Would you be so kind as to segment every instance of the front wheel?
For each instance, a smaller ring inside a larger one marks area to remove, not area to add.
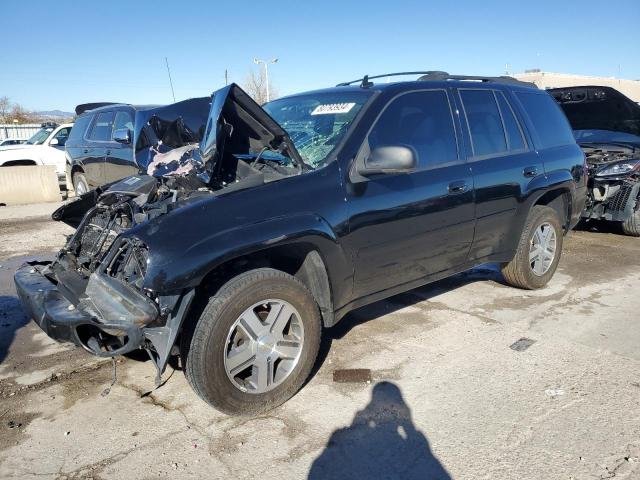
[[[554,275],[561,256],[563,241],[563,232],[557,212],[552,208],[544,206],[534,206],[530,212],[514,257],[510,262],[502,265],[502,272],[507,283],[518,288],[527,289],[538,289],[544,287]]]
[[[226,283],[209,301],[190,335],[187,331],[183,338],[181,351],[188,381],[199,396],[212,406],[228,414],[251,415],[267,411],[285,402],[299,390],[309,375],[316,359],[321,339],[321,323],[319,309],[308,289],[295,277],[274,269],[262,268],[241,274]]]
[[[640,237],[640,201],[638,201],[639,204],[634,211],[630,217],[622,223],[622,230],[626,235],[636,237]]]

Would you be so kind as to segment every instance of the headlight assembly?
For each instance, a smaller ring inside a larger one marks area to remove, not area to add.
[[[596,176],[611,176],[624,175],[636,170],[640,170],[640,159],[636,160],[627,160],[608,165],[597,171]]]

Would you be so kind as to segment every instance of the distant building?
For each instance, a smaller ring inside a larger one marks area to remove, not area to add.
[[[534,82],[540,89],[576,86],[586,86],[590,85],[607,86],[614,88],[622,93],[634,101],[640,103],[640,80],[634,80],[620,79],[613,77],[605,77],[585,76],[560,73],[546,72],[535,69],[524,71],[526,73],[512,74],[513,77],[523,81]]]

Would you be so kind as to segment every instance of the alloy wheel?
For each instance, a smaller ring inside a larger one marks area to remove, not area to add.
[[[534,274],[538,276],[542,276],[548,272],[555,258],[557,245],[557,241],[555,229],[550,223],[542,223],[535,231],[531,241],[529,255],[529,260],[531,268]]]
[[[288,378],[298,363],[303,349],[304,329],[299,313],[289,302],[277,299],[269,299],[257,303],[245,310],[233,324],[227,337],[224,359],[224,364],[227,375],[235,387],[246,393],[262,394],[275,388]]]
[[[75,187],[76,195],[79,196],[83,195],[83,194],[87,193],[87,189],[85,184],[83,183],[85,182],[79,181]]]

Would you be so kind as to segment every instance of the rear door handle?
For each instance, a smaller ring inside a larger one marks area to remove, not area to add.
[[[89,151],[89,149],[84,149],[83,152],[85,154],[87,154]]]
[[[532,167],[528,167],[524,168],[523,173],[524,176],[528,178],[536,177],[538,172],[537,167],[533,166]]]
[[[111,155],[111,150],[107,150],[106,153],[107,156]]]
[[[462,180],[460,181],[453,182],[448,185],[448,193],[451,194],[455,194],[464,193],[467,189],[467,185],[465,181]]]

